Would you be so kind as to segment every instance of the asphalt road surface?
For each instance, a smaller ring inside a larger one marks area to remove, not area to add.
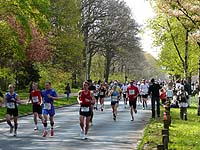
[[[106,101],[104,111],[95,110],[94,113],[93,125],[90,127],[87,140],[80,140],[79,114],[79,105],[73,105],[73,106],[56,109],[55,122],[54,128],[55,134],[52,138],[48,132],[47,138],[42,137],[43,127],[40,120],[38,123],[39,129],[38,131],[34,131],[33,117],[32,115],[24,117],[19,118],[19,125],[17,137],[15,137],[9,133],[9,126],[4,122],[0,124],[0,150],[133,150],[137,149],[137,146],[142,137],[142,134],[145,126],[148,122],[151,115],[150,109],[146,110],[142,110],[142,106],[137,106],[138,113],[133,115],[135,116],[135,121],[130,121],[131,117],[130,118],[129,108],[125,109],[121,101],[118,110],[117,121],[113,121],[112,114],[111,106],[109,101]],[[49,122],[47,127],[50,127]]]

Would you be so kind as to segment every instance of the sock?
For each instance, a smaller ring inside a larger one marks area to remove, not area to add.
[[[15,131],[17,131],[18,124],[16,122],[14,125]]]
[[[45,131],[47,127],[47,123],[43,123],[44,127]]]
[[[11,127],[13,127],[12,123],[10,122],[12,121],[7,121],[7,124]]]
[[[51,124],[51,129],[53,129],[54,123],[55,122],[49,124]]]

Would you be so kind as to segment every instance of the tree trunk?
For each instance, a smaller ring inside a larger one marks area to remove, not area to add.
[[[90,78],[90,74],[91,60],[91,55],[89,47],[88,32],[89,32],[88,29],[89,28],[85,29],[84,34],[85,49],[84,53],[85,57],[85,66],[84,64],[85,70],[85,80],[91,79]]]
[[[111,53],[109,49],[109,47],[106,51],[106,61],[105,65],[106,63],[105,68],[105,81],[108,82],[109,75],[111,62],[112,59],[111,56],[112,58]]]
[[[185,57],[184,70],[184,75],[187,81],[189,79],[188,70],[188,40],[189,32],[190,31],[186,30],[186,34],[185,45]]]
[[[85,66],[86,64],[85,68],[86,66],[86,71],[85,74],[86,72],[85,78],[86,80],[90,79],[90,69],[89,65],[90,61],[90,56],[89,49],[88,42],[87,42],[85,50],[85,61],[86,59]]]
[[[198,80],[200,85],[200,55],[199,57],[199,66],[198,71],[199,79]],[[199,47],[199,51],[200,49],[200,41],[196,43],[198,44]]]

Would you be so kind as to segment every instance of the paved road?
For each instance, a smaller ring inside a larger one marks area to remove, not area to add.
[[[9,128],[5,122],[0,124],[0,150],[46,150],[44,149],[53,150],[90,150],[124,150],[122,149],[130,150],[135,150],[139,141],[142,137],[143,130],[151,115],[150,110],[142,110],[140,105],[138,108],[138,112],[135,116],[135,121],[131,122],[130,120],[129,109],[124,109],[122,103],[120,103],[118,115],[116,123],[113,120],[111,111],[110,102],[108,101],[105,105],[105,109],[103,112],[96,110],[94,117],[94,122],[89,131],[87,140],[80,140],[79,134],[80,132],[79,122],[78,118],[79,114],[78,115],[79,106],[75,105],[58,109],[56,109],[55,124],[55,136],[51,137],[49,135],[45,138],[42,137],[42,125],[39,121],[39,131],[33,131],[34,126],[32,116],[23,117],[19,119],[19,126],[17,138],[13,136],[9,134]]]

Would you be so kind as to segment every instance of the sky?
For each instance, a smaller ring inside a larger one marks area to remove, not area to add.
[[[145,27],[147,19],[151,18],[155,15],[148,1],[146,0],[124,0],[131,9],[132,10],[132,14],[137,23],[143,27]],[[140,35],[141,39],[142,37],[141,43],[143,50],[146,51],[152,55],[156,58],[158,57],[159,50],[158,49],[153,47],[152,44],[153,38],[151,36],[151,31],[147,30],[145,30],[144,35]]]

